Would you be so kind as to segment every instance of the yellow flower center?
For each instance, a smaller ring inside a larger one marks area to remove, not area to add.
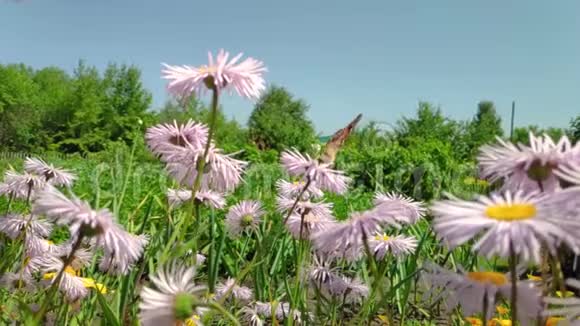
[[[512,325],[511,320],[502,319],[494,318],[488,322],[488,326],[510,326]]]
[[[46,273],[43,275],[43,279],[46,280],[50,280],[56,277],[57,273],[55,272],[49,272],[51,273]],[[72,267],[68,266],[65,269],[65,273],[66,273],[70,275],[77,276],[78,273],[72,268]]]
[[[381,234],[383,235],[375,235],[374,239],[378,241],[387,241],[391,238],[385,234]]]
[[[557,326],[559,322],[564,320],[564,318],[558,317],[549,317],[546,321],[546,322],[545,326]]]
[[[295,181],[294,180],[293,185],[297,186],[299,185],[301,186],[305,185],[305,182],[303,181]]]
[[[497,286],[501,286],[507,284],[508,282],[507,278],[504,274],[496,272],[470,272],[466,274],[470,280],[481,283],[489,283]]]
[[[217,68],[214,66],[202,66],[198,68],[199,73],[202,74],[211,74],[217,72]]]
[[[469,324],[469,325],[476,326],[482,326],[483,324],[481,320],[481,319],[473,317],[467,317],[466,320]]]
[[[192,317],[186,320],[185,321],[185,326],[195,326],[199,325],[199,321],[201,320],[200,316],[196,315],[193,315]]]
[[[533,281],[538,282],[542,281],[542,278],[541,277],[529,274],[527,276],[528,280],[529,280]]]
[[[574,296],[574,292],[569,291],[565,291],[565,292],[564,296],[561,291],[556,291],[556,296],[560,298],[567,298],[572,297]]]
[[[510,310],[502,306],[498,306],[497,305],[496,310],[499,315],[504,315],[508,313],[509,311]]]
[[[534,204],[512,204],[510,205],[500,205],[488,206],[485,211],[486,216],[493,219],[503,221],[515,221],[524,220],[532,218],[536,215],[537,210]]]
[[[97,290],[103,294],[105,294],[107,293],[107,289],[103,284],[97,283],[94,279],[90,278],[81,278],[81,282],[82,282],[84,287],[88,289],[91,288],[93,288]]]

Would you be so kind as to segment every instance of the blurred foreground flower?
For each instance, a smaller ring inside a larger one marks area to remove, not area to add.
[[[195,286],[193,279],[195,275],[195,270],[193,267],[189,268],[173,263],[150,277],[153,284],[157,289],[145,287],[141,290],[141,298],[139,319],[143,326],[173,326],[181,322],[181,324],[195,315],[201,315],[198,305],[202,297],[206,290],[205,286]]]
[[[502,257],[509,257],[511,245],[516,255],[525,261],[540,262],[540,246],[545,245],[554,254],[558,246],[563,243],[575,252],[579,253],[578,240],[580,236],[580,220],[569,217],[579,214],[576,207],[571,206],[569,210],[558,204],[557,195],[547,196],[539,196],[532,194],[512,193],[508,191],[502,195],[496,194],[489,196],[479,196],[476,201],[465,201],[449,195],[452,199],[435,202],[431,209],[435,216],[433,227],[440,238],[444,239],[450,248],[454,248],[474,238],[480,233],[484,233],[482,237],[474,244],[473,249],[488,257],[496,254]]]
[[[499,298],[511,299],[511,286],[509,275],[496,272],[468,272],[460,274],[447,270],[439,266],[429,263],[424,266],[425,271],[424,278],[429,289],[424,295],[425,299],[434,293],[436,289],[441,289],[440,293],[433,298],[434,302],[441,299],[445,300],[447,312],[460,305],[464,314],[468,316],[483,312],[483,300],[488,300],[486,316],[491,316]],[[518,318],[523,325],[528,325],[531,320],[535,319],[542,309],[541,300],[541,295],[538,288],[528,281],[522,281],[517,283],[518,295],[517,299],[518,311]]]
[[[504,190],[529,192],[538,191],[554,192],[560,185],[559,180],[555,172],[568,163],[577,155],[578,148],[573,148],[569,140],[565,135],[556,143],[547,135],[537,137],[530,132],[530,147],[522,144],[515,145],[498,138],[499,145],[485,145],[481,147],[478,161],[481,168],[483,178],[490,178],[491,183],[500,180],[504,180]]]

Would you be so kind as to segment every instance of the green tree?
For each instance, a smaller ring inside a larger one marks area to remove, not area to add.
[[[470,121],[468,125],[467,136],[468,145],[470,148],[470,153],[473,158],[478,151],[480,146],[485,144],[494,142],[496,136],[503,136],[503,130],[501,126],[501,119],[497,113],[493,102],[489,101],[481,101],[478,105],[478,109],[474,119]]]
[[[465,123],[459,122],[445,117],[439,107],[435,107],[429,103],[420,101],[416,118],[403,118],[397,122],[394,132],[394,139],[404,146],[413,146],[418,143],[430,140],[435,140],[451,144],[455,157],[468,157],[469,149],[465,140],[466,128]]]
[[[580,141],[580,115],[575,118],[571,120],[570,125],[570,137],[572,141],[576,142]]]
[[[530,131],[536,136],[540,136],[544,134],[550,136],[556,143],[562,136],[566,135],[566,130],[560,128],[550,127],[543,129],[536,125],[531,125],[524,127],[520,127],[514,128],[513,143],[520,143],[526,145],[530,145],[529,138]]]
[[[109,138],[113,141],[121,141],[130,145],[136,137],[142,138],[142,134],[144,131],[143,120],[150,114],[147,113],[152,101],[152,95],[146,90],[145,90],[141,81],[141,73],[139,69],[133,66],[110,64],[105,72],[103,81],[105,96],[103,115],[101,122],[102,128],[108,129]]]
[[[6,150],[35,150],[39,144],[36,133],[40,126],[41,116],[37,109],[38,105],[38,86],[34,83],[33,76],[33,70],[21,64],[17,65],[0,65],[0,147]]]
[[[250,139],[262,150],[275,149],[273,150],[281,151],[287,148],[293,147],[301,151],[311,151],[312,144],[316,142],[316,137],[313,125],[311,121],[305,116],[309,108],[303,100],[296,99],[285,89],[281,87],[273,86],[263,95],[256,105],[249,119],[248,126]]]

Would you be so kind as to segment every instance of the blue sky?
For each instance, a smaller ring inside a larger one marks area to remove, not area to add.
[[[108,0],[0,0],[0,63],[24,62],[34,67],[55,65],[71,71],[81,58],[102,69],[109,62],[134,64],[142,68],[145,86],[153,93],[155,106],[161,106],[166,99],[165,83],[160,77],[161,62],[196,65],[206,61],[207,51],[223,48],[232,52],[243,52],[264,61],[268,67],[267,82],[283,86],[310,104],[309,115],[321,133],[329,133],[342,126],[360,112],[368,119],[392,123],[404,115],[413,115],[420,100],[429,101],[441,106],[444,112],[453,118],[466,119],[474,115],[478,100],[487,99],[495,101],[507,129],[512,100],[517,101],[516,125],[567,126],[570,118],[580,113],[580,36],[580,1],[447,1],[324,1],[302,0],[280,1]],[[252,108],[252,103],[236,98],[228,98],[223,101],[226,114],[245,124]]]

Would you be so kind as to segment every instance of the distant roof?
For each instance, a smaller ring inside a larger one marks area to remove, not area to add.
[[[319,139],[320,142],[324,143],[328,142],[331,138],[333,136],[320,136]]]

